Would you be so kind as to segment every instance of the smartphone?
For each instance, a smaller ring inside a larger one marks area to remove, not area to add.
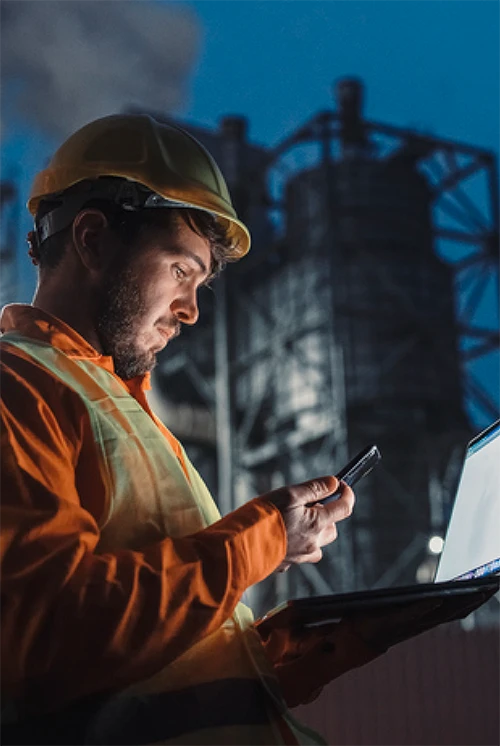
[[[372,445],[365,448],[359,453],[344,467],[336,475],[337,479],[344,482],[350,486],[352,486],[370,472],[377,464],[381,459],[381,453],[376,445]],[[326,504],[334,500],[339,496],[340,492],[336,492],[323,499],[314,504]]]

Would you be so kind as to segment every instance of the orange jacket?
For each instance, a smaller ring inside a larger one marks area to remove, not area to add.
[[[155,673],[218,628],[232,614],[244,590],[269,575],[283,560],[286,548],[286,534],[280,512],[264,499],[256,498],[200,532],[179,538],[166,538],[139,549],[99,553],[95,551],[100,537],[99,520],[105,508],[106,487],[96,463],[97,455],[88,414],[77,393],[5,340],[1,345],[1,455],[2,684],[4,697],[37,709],[45,698],[52,709],[70,700],[98,691],[126,686]],[[86,360],[114,373],[112,359],[96,352],[85,340],[63,322],[30,306],[14,305],[4,309],[0,324],[2,332],[14,330],[31,339],[47,342],[74,359]],[[144,391],[150,385],[148,376],[125,382],[115,376],[155,421],[186,470],[179,443],[149,410]]]

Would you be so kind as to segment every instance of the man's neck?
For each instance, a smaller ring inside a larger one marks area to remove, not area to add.
[[[58,318],[72,328],[99,352],[103,352],[89,309],[89,302],[85,294],[75,289],[73,292],[56,290],[48,284],[44,283],[38,286],[32,302],[33,306]]]

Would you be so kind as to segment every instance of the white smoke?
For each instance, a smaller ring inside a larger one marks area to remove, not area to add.
[[[64,137],[92,119],[118,112],[131,105],[166,112],[176,111],[185,98],[187,85],[197,54],[200,35],[197,20],[186,6],[159,3],[152,0],[1,0],[1,69],[4,91],[3,112],[4,126],[10,123],[6,119],[6,109],[53,135]],[[9,106],[5,107],[7,94]]]

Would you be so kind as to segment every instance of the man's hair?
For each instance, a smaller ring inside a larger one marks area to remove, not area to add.
[[[196,233],[208,241],[212,259],[209,280],[216,276],[231,259],[228,255],[232,247],[232,242],[224,225],[213,215],[200,209],[179,207],[147,208],[135,211],[128,211],[108,200],[98,199],[90,199],[75,211],[74,218],[82,210],[88,208],[100,209],[107,218],[110,229],[116,232],[123,243],[129,248],[137,241],[142,230],[147,227],[156,226],[172,231],[180,218]],[[30,253],[34,261],[42,269],[55,269],[61,261],[72,230],[72,221],[68,227],[50,236],[40,244],[31,248]],[[63,205],[65,196],[74,195],[75,187],[57,196],[57,200],[42,200],[37,211],[35,224],[56,207]]]

